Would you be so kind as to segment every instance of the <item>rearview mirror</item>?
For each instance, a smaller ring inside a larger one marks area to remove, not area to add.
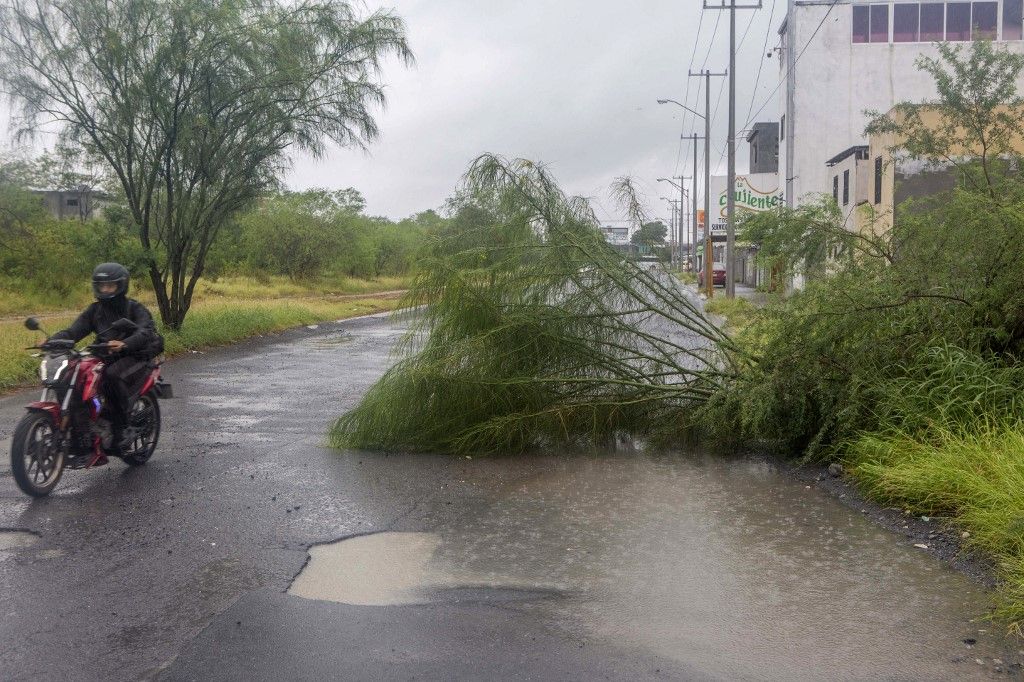
[[[37,331],[40,329],[40,325],[38,319],[34,317],[29,317],[25,320],[24,324],[26,328],[32,331]]]

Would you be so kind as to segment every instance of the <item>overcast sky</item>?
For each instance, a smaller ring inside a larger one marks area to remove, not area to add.
[[[411,70],[391,63],[384,74],[390,104],[378,117],[382,136],[366,151],[332,148],[323,159],[296,158],[286,183],[292,188],[353,186],[365,194],[369,213],[398,219],[441,205],[450,196],[471,160],[485,151],[546,162],[567,191],[594,198],[601,219],[621,219],[607,198],[607,187],[619,175],[633,175],[647,194],[649,207],[656,216],[667,217],[668,209],[659,196],[677,196],[671,187],[655,178],[692,172],[692,153],[689,143],[680,144],[680,134],[703,133],[703,122],[673,105],[657,105],[657,98],[673,98],[703,111],[700,79],[688,79],[688,68],[724,71],[728,60],[728,13],[701,9],[702,0],[517,0],[376,0],[367,0],[370,9],[390,8],[405,19],[417,63]],[[763,10],[737,12],[737,38],[745,36],[739,50],[737,74],[737,127],[747,122],[752,100],[758,109],[780,81],[778,58],[764,59],[765,52],[778,44],[777,29],[784,14],[785,0],[764,0]],[[713,112],[711,170],[724,172],[727,102],[724,78],[711,79]],[[747,169],[746,142],[737,145],[738,168]],[[776,108],[774,99],[755,120],[773,120]],[[6,117],[0,113],[0,123],[6,136]]]
[[[617,218],[605,190],[615,177],[629,173],[640,180],[655,214],[668,215],[662,195],[675,197],[667,183],[656,183],[656,178],[690,171],[693,156],[687,143],[680,148],[679,134],[703,133],[703,123],[673,105],[657,105],[658,98],[673,98],[703,111],[703,94],[698,95],[699,79],[686,78],[697,43],[693,67],[724,71],[728,57],[728,13],[702,9],[700,0],[517,0],[392,0],[385,4],[405,19],[418,64],[410,70],[394,65],[385,70],[390,105],[379,118],[382,135],[368,152],[335,148],[321,161],[298,158],[288,181],[293,188],[354,186],[366,195],[369,213],[399,218],[443,204],[472,159],[485,151],[546,162],[568,192],[596,198],[601,218]],[[746,122],[752,96],[758,108],[780,80],[778,59],[764,60],[766,36],[769,50],[778,43],[777,29],[785,10],[783,0],[765,0],[763,10],[737,12],[737,34],[749,31],[739,53],[737,73],[737,127]],[[727,92],[712,123],[712,173],[723,157],[727,126]],[[712,79],[712,109],[726,79]],[[745,141],[737,146],[740,169],[746,169],[747,149]],[[758,118],[775,115],[774,101]],[[754,84],[763,60],[763,69],[755,98]]]

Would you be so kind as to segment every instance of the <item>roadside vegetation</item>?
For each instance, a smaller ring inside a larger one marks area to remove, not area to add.
[[[724,296],[717,296],[705,302],[704,310],[711,315],[720,316],[726,329],[734,336],[743,331],[753,322],[757,314],[757,307],[748,300],[741,298],[728,299]],[[696,283],[696,279],[692,282],[683,279],[684,283]]]
[[[934,102],[899,104],[891,114],[875,114],[868,131],[891,135],[897,156],[931,170],[946,169],[956,180],[946,192],[898,205],[893,226],[881,216],[870,216],[874,228],[867,234],[852,233],[829,196],[796,209],[764,214],[747,222],[745,238],[760,243],[765,264],[807,276],[803,290],[758,312],[737,339],[757,361],[700,409],[701,427],[714,438],[752,443],[815,460],[842,460],[867,495],[886,504],[944,520],[964,535],[965,546],[995,560],[1003,598],[996,613],[1020,634],[1024,618],[1024,392],[1024,289],[1024,189],[1019,180],[1024,103],[1015,86],[1024,67],[1024,57],[997,50],[985,42],[966,48],[941,46],[942,59],[918,62],[935,80],[939,97]]]
[[[237,341],[248,336],[306,324],[395,308],[398,294],[410,284],[418,255],[432,235],[444,230],[449,221],[431,210],[397,222],[365,215],[363,197],[354,189],[329,191],[316,189],[299,192],[273,191],[258,199],[226,224],[210,247],[205,275],[197,280],[190,305],[195,311],[176,329],[159,320],[170,353]],[[120,261],[134,273],[130,295],[157,312],[157,298],[148,279],[132,221],[122,205],[108,195],[94,214],[61,220],[51,216],[33,187],[64,187],[82,176],[62,177],[65,161],[49,155],[37,158],[0,158],[0,391],[31,382],[37,364],[23,348],[39,338],[20,327],[23,317],[43,314],[47,330],[60,329],[93,300],[89,283],[93,267],[99,262]]]

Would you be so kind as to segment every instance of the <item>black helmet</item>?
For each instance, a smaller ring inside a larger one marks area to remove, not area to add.
[[[129,281],[129,272],[125,267],[117,263],[104,263],[99,265],[94,269],[92,277],[92,285],[95,298],[100,301],[113,299],[127,294]],[[114,283],[118,286],[113,293],[104,294],[99,291],[99,284]]]

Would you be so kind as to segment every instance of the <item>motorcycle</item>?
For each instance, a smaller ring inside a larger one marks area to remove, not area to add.
[[[43,390],[40,400],[30,403],[14,432],[11,444],[11,469],[18,487],[32,497],[45,497],[55,488],[65,469],[89,469],[106,464],[113,453],[113,431],[104,411],[104,400],[101,385],[107,344],[93,344],[76,351],[74,341],[47,338],[42,344],[28,349],[38,351],[34,357],[41,357],[40,374]],[[162,380],[161,361],[150,361],[146,378],[134,397],[123,439],[124,448],[118,456],[131,466],[143,465],[151,458],[160,436],[161,418],[158,399],[173,397],[171,385]],[[126,336],[136,327],[130,320],[121,319],[110,328]],[[30,330],[41,331],[38,321],[29,317],[24,324]]]

